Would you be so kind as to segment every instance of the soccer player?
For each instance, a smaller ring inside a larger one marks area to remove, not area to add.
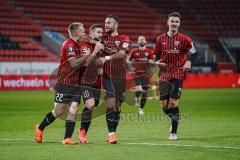
[[[54,107],[53,110],[48,113],[44,118],[41,123],[35,126],[35,138],[36,142],[41,143],[42,141],[43,130],[50,124],[58,117],[62,115],[69,105],[70,105],[69,113],[66,120],[66,130],[63,142],[63,144],[77,144],[71,139],[74,129],[77,110],[80,102],[80,94],[77,94],[71,93],[75,87],[79,86],[79,82],[81,77],[81,73],[79,69],[81,70],[84,63],[87,59],[91,53],[87,53],[86,55],[81,55],[79,51],[79,47],[78,40],[85,35],[85,31],[82,23],[74,22],[69,25],[68,30],[69,34],[69,38],[68,38],[63,42],[61,50],[61,59],[57,77],[57,83],[55,89],[56,90]],[[95,54],[102,48],[97,43],[93,54]],[[70,90],[71,92],[67,91]]]
[[[114,144],[118,143],[115,134],[120,118],[120,109],[121,105],[124,100],[125,96],[126,80],[126,54],[128,53],[130,42],[128,36],[118,34],[119,17],[111,15],[108,15],[105,20],[105,30],[106,34],[103,38],[103,42],[105,47],[104,51],[105,57],[102,58],[103,62],[105,62],[104,66],[103,83],[104,89],[106,93],[106,102],[107,108],[106,115],[106,119],[109,133],[107,138],[109,143]]]
[[[81,79],[82,96],[85,106],[82,113],[81,122],[81,127],[78,133],[79,138],[81,143],[86,144],[88,143],[86,136],[88,130],[90,126],[92,118],[92,111],[94,107],[98,105],[100,99],[101,85],[101,77],[103,73],[103,64],[101,60],[100,58],[102,55],[101,51],[95,55],[91,54],[90,56],[92,56],[92,60],[86,69],[86,71],[84,72],[82,80]],[[90,27],[89,32],[89,36],[96,41],[100,42],[102,40],[103,34],[103,28],[100,24],[95,24]],[[88,50],[92,52],[94,48],[94,44],[89,43],[85,43],[80,46],[80,52],[84,52]],[[98,64],[98,60],[99,60],[102,64]]]
[[[177,140],[177,131],[178,125],[180,118],[179,109],[178,105],[182,90],[182,84],[185,77],[185,73],[190,70],[191,66],[191,62],[194,58],[196,54],[196,50],[193,45],[192,40],[187,36],[183,34],[178,31],[180,25],[181,17],[180,13],[176,12],[168,14],[167,26],[168,24],[168,32],[162,34],[158,36],[156,44],[154,51],[156,63],[160,68],[159,76],[160,80],[159,85],[161,106],[166,115],[168,115],[171,119],[171,124],[169,140]],[[166,93],[161,93],[161,87],[170,84],[174,87],[170,92]]]
[[[138,43],[139,47],[138,48],[134,48],[131,50],[129,59],[132,63],[134,69],[135,67],[135,75],[134,79],[136,92],[135,91],[135,96],[136,106],[140,107],[139,108],[139,114],[141,115],[145,114],[144,113],[143,109],[146,103],[147,99],[147,93],[149,88],[150,72],[150,64],[153,63],[154,63],[154,57],[152,49],[146,48],[146,38],[143,36],[139,36],[138,39]],[[139,103],[140,99],[139,101],[141,94],[142,96],[140,105]]]

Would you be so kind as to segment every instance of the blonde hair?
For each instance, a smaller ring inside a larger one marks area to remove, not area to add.
[[[72,23],[68,26],[68,30],[69,36],[75,35],[74,34],[74,32],[81,26],[83,26],[83,24],[78,22],[74,22]]]

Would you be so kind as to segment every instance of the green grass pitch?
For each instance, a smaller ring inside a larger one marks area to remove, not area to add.
[[[45,129],[44,134],[44,141],[41,145],[34,142],[34,128],[35,124],[40,122],[45,114],[52,109],[53,103],[54,93],[49,91],[26,91],[0,92],[0,160],[26,160],[83,159],[93,159],[114,160],[118,159],[137,160],[147,159],[182,160],[217,160],[222,159],[237,160],[240,156],[240,89],[184,89],[180,104],[180,110],[182,114],[182,120],[179,127],[178,134],[179,140],[169,142],[168,140],[170,121],[163,116],[158,100],[149,100],[146,105],[145,110],[145,116],[141,118],[137,117],[137,108],[123,105],[122,114],[122,118],[117,132],[118,144],[112,145],[106,142],[107,129],[105,120],[105,116],[94,119],[88,134],[88,139],[91,143],[86,145],[80,144],[72,146],[61,144],[65,129],[65,122],[59,119]],[[80,123],[77,123],[73,137],[74,140],[78,140],[76,134]]]

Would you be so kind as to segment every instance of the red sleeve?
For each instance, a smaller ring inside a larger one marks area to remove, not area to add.
[[[77,56],[76,48],[75,48],[74,44],[69,41],[68,41],[64,43],[62,49],[62,54],[66,55],[66,58],[74,57]]]
[[[193,47],[192,44],[192,40],[188,37],[186,37],[186,42],[184,46],[184,52],[186,53]]]
[[[162,52],[161,47],[161,45],[160,36],[158,36],[156,44],[154,49],[154,53],[152,54],[157,55],[160,57]]]

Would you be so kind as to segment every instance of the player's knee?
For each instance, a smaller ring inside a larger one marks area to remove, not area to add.
[[[114,108],[116,105],[116,99],[114,98],[109,98],[106,100],[107,104],[107,108]]]
[[[119,101],[117,104],[116,102],[116,107],[115,108],[116,112],[120,112],[121,110],[121,103]]]
[[[69,113],[76,114],[77,113],[79,104],[76,102],[72,102],[72,103],[69,110],[71,112]]]
[[[52,111],[52,112],[55,118],[56,117],[57,117],[63,114],[66,108],[66,105],[59,104],[55,104],[55,106],[53,110]]]
[[[93,99],[90,99],[86,100],[85,104],[88,109],[92,109],[95,105],[95,100]]]
[[[178,100],[176,99],[171,99],[170,102],[170,106],[173,107],[177,107],[178,105]]]
[[[169,108],[168,107],[168,101],[164,100],[162,100],[161,103],[161,107],[165,109]]]
[[[142,87],[143,86],[139,85],[135,87],[136,91],[143,91]]]

